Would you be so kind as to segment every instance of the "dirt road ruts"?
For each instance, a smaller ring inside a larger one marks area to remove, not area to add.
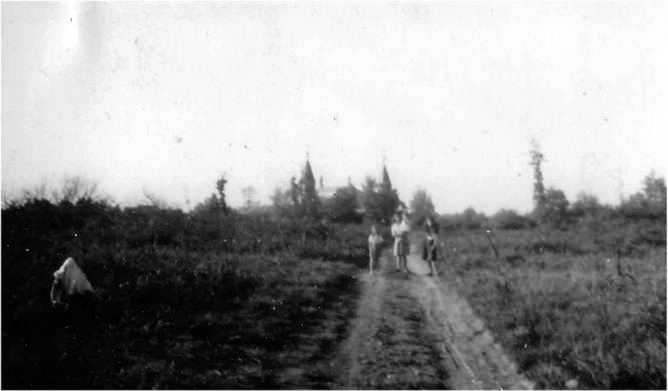
[[[350,334],[339,351],[336,367],[340,368],[337,384],[338,388],[359,389],[377,388],[410,389],[418,388],[429,389],[531,389],[534,385],[518,373],[515,364],[509,360],[480,319],[476,317],[467,302],[437,277],[426,276],[429,270],[428,265],[417,256],[415,247],[408,258],[409,274],[396,272],[391,251],[384,251],[377,273],[362,276],[363,286],[356,317],[353,321]]]

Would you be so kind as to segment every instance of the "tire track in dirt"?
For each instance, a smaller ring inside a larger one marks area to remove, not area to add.
[[[338,354],[336,367],[340,368],[337,383],[338,388],[359,389],[379,388],[406,389],[420,388],[425,389],[532,389],[533,385],[517,372],[516,365],[509,360],[480,319],[476,317],[467,302],[437,277],[427,277],[428,265],[413,254],[408,256],[408,266],[411,273],[407,275],[394,271],[394,262],[390,251],[385,251],[380,262],[380,271],[372,275],[365,274],[360,280],[363,284],[362,292],[349,337],[343,344]]]
[[[410,292],[409,281],[413,276],[396,273],[390,257],[385,253],[381,259],[381,270],[372,276],[366,274],[360,278],[363,286],[356,316],[351,326],[351,333],[341,348],[336,367],[340,369],[335,388],[356,389],[439,389],[448,388],[447,380],[448,375],[441,360],[441,355],[438,349],[438,337],[428,326],[424,320],[425,314],[416,297]]]
[[[426,263],[413,254],[408,257],[408,269],[415,273],[416,284],[411,284],[414,293],[426,310],[426,321],[442,336],[444,353],[452,364],[449,368],[452,388],[461,389],[532,389],[535,385],[518,373],[516,364],[510,361],[499,344],[495,342],[493,336],[485,327],[484,322],[476,316],[467,302],[437,277],[426,277],[429,269]]]

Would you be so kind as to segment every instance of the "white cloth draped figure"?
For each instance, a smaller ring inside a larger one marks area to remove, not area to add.
[[[51,299],[53,304],[62,304],[63,300],[63,294],[68,297],[74,295],[82,295],[88,293],[88,292],[93,293],[93,287],[82,270],[81,270],[72,257],[68,257],[61,266],[60,268],[53,273],[54,279],[54,285],[51,291]]]

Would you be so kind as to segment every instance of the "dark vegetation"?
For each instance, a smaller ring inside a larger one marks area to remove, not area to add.
[[[217,181],[215,194],[189,212],[168,207],[150,195],[144,205],[122,207],[95,196],[95,190],[79,180],[67,179],[62,191],[47,194],[44,188],[24,194],[21,200],[4,200],[2,215],[2,361],[2,387],[7,388],[230,388],[327,387],[335,374],[324,364],[345,334],[349,317],[354,315],[359,267],[366,265],[368,225],[327,216],[314,194],[308,179],[296,184],[289,203],[242,213],[229,208],[225,202],[225,179]],[[51,308],[48,295],[53,273],[68,256],[74,257],[96,289],[95,322],[89,336],[81,337],[66,328],[62,311]]]

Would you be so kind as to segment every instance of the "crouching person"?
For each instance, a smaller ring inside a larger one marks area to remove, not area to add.
[[[53,273],[54,279],[52,284],[50,293],[52,305],[56,308],[67,310],[71,312],[80,312],[86,309],[81,306],[89,307],[93,304],[94,298],[94,292],[91,284],[83,272],[76,263],[73,258],[69,257],[64,262],[59,269]]]
[[[53,273],[53,280],[50,293],[51,303],[55,310],[58,321],[56,325],[56,343],[65,369],[63,374],[69,378],[68,383],[72,386],[78,386],[87,383],[87,374],[88,361],[93,354],[95,319],[95,304],[96,300],[93,288],[86,276],[76,263],[73,258],[69,257],[64,262],[59,269]]]

